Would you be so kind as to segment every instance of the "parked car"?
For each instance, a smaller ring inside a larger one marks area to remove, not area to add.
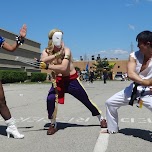
[[[125,80],[123,75],[121,74],[116,74],[114,78],[114,80],[124,81]]]

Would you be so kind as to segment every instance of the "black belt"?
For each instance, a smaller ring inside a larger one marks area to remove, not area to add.
[[[133,106],[135,99],[136,101],[137,95],[137,88],[139,85],[139,84],[134,82],[134,86],[135,85],[132,91],[131,98],[129,102],[129,105]]]

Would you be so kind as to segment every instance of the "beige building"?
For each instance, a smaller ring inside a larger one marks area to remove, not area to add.
[[[118,71],[119,72],[126,73],[127,71],[127,65],[128,61],[126,60],[108,60],[109,64],[115,65],[114,66],[113,70],[112,70],[115,75]],[[96,61],[94,60],[90,61],[74,61],[74,65],[75,67],[79,67],[81,71],[82,70],[85,70],[86,69],[86,65],[89,64],[89,67],[92,67],[95,62],[96,64]]]
[[[15,52],[9,52],[1,48],[0,49],[0,70],[5,70],[9,69],[16,70],[20,70],[27,71],[29,75],[32,72],[40,72],[40,70],[38,69],[36,69],[29,65],[20,62],[15,60],[16,56],[17,56],[29,59],[39,58],[41,53],[40,52],[40,46],[41,44],[37,42],[27,39],[25,39],[25,43],[18,48],[17,48]],[[11,44],[13,44],[15,42],[15,38],[17,34],[12,33],[4,30],[5,29],[0,29],[0,36],[4,37],[5,41]]]

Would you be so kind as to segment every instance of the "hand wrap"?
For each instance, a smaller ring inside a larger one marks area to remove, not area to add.
[[[46,69],[47,70],[49,66],[49,64],[47,64],[44,62],[40,61],[40,69]]]

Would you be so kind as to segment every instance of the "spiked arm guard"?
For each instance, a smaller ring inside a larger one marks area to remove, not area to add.
[[[24,38],[20,36],[16,36],[16,39],[17,45],[22,45],[24,42]]]

